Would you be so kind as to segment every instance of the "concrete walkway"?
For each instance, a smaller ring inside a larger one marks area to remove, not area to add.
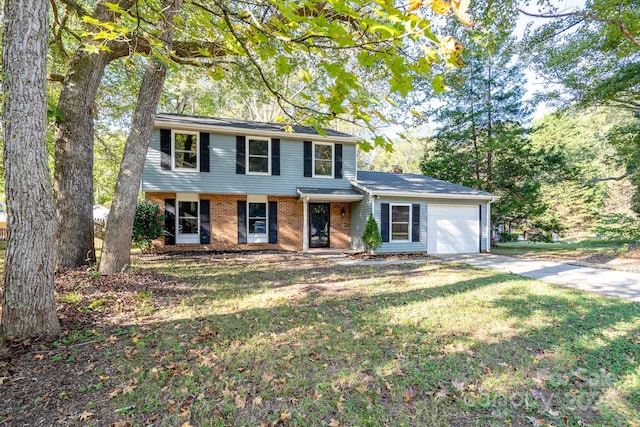
[[[640,303],[640,273],[620,271],[601,268],[594,268],[557,262],[532,260],[489,254],[469,254],[467,255],[447,255],[439,256],[441,260],[458,262],[480,267],[540,280],[546,282],[630,300]]]

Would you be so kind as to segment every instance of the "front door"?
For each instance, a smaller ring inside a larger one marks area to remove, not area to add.
[[[329,238],[330,222],[330,203],[310,203],[309,206],[310,227],[309,234],[310,238],[309,243],[309,248],[328,248],[330,244]]]

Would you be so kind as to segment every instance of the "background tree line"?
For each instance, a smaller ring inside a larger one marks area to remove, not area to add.
[[[447,29],[466,46],[460,57],[463,67],[445,80],[450,90],[437,97],[432,94],[410,99],[420,115],[398,117],[398,121],[411,121],[419,132],[404,132],[395,142],[396,153],[388,154],[379,149],[360,157],[361,168],[389,169],[391,164],[401,164],[407,172],[420,173],[493,192],[502,197],[493,207],[492,220],[499,229],[521,233],[532,239],[549,240],[554,233],[577,237],[618,228],[618,237],[632,237],[640,207],[638,156],[640,137],[640,46],[638,42],[640,11],[632,1],[602,0],[588,3],[583,9],[557,10],[549,3],[540,12],[528,3],[484,1],[474,3],[472,14],[477,26],[464,32],[455,22],[447,22]],[[525,98],[526,69],[534,70],[543,87],[533,97]],[[516,38],[516,20],[524,14],[536,17],[542,25],[528,29],[522,37]],[[542,101],[550,111],[543,117],[531,122],[531,111]],[[401,154],[407,148],[423,154],[404,162]],[[426,85],[423,93],[430,93]]]

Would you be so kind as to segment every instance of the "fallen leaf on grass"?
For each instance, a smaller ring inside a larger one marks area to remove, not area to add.
[[[261,381],[265,383],[270,383],[275,377],[275,375],[268,373],[263,373],[261,376]]]
[[[88,411],[83,411],[85,412],[81,413],[79,417],[80,421],[86,421],[90,418],[95,415],[95,413]]]
[[[457,380],[453,380],[452,383],[453,387],[458,391],[462,391],[464,388],[464,382]]]
[[[336,404],[336,409],[337,407],[338,412],[342,412],[344,406],[344,402],[345,400],[344,395],[340,395],[340,396]]]
[[[289,419],[290,419],[292,414],[285,411],[280,414],[280,420],[285,421]]]
[[[122,394],[128,394],[132,393],[137,386],[130,385],[126,385],[128,386],[125,386],[122,392],[124,393]]]
[[[244,409],[246,405],[246,398],[243,397],[238,395],[239,396],[236,396],[234,400],[235,404],[238,409]]]
[[[415,390],[411,387],[410,387],[404,391],[403,394],[403,400],[405,403],[409,403],[410,402],[414,399],[417,394],[416,390]]]
[[[253,398],[252,403],[255,406],[261,407],[263,403],[263,400],[261,396],[257,396]]]

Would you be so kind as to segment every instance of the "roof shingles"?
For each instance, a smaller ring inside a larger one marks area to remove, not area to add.
[[[283,128],[288,124],[280,123],[273,123],[248,121],[220,118],[214,118],[193,116],[164,113],[157,113],[156,120],[171,122],[176,124],[187,125],[212,126],[221,128],[255,130],[288,133]],[[313,127],[298,125],[291,125],[294,134],[309,135],[320,135]],[[328,137],[356,138],[349,134],[330,129],[324,129]]]
[[[401,174],[381,172],[358,171],[357,176],[356,184],[374,193],[396,193],[422,195],[440,195],[449,197],[458,195],[462,198],[468,197],[481,198],[499,198],[494,194],[422,175],[410,174]]]

